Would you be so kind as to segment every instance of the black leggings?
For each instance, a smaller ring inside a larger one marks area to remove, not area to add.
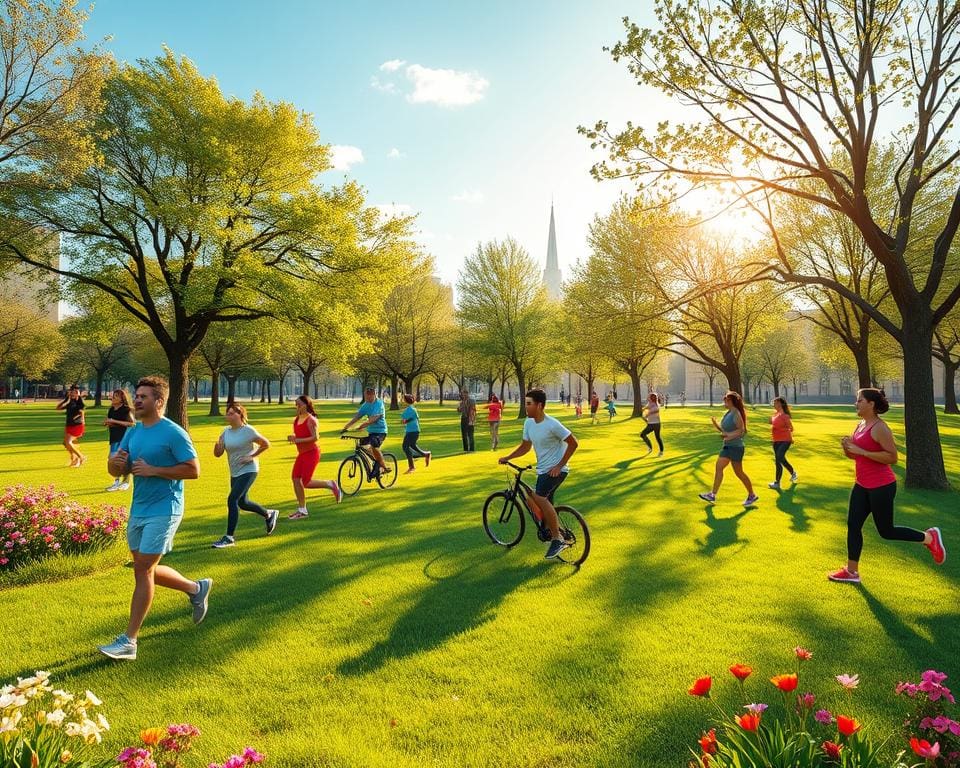
[[[664,445],[660,435],[661,425],[660,423],[650,424],[649,422],[640,434],[640,436],[651,451],[653,446],[647,436],[648,434],[653,433],[658,444],[661,453],[664,449]]]
[[[265,508],[247,498],[247,493],[257,477],[256,471],[231,477],[231,489],[227,500],[228,512],[227,536],[233,536],[238,523],[239,515],[239,509],[256,513],[262,517],[267,518],[269,513]]]
[[[420,433],[418,432],[406,432],[404,436],[402,447],[404,453],[412,465],[414,457],[425,457],[426,453],[418,447],[417,443]]]
[[[894,507],[894,499],[896,492],[896,481],[877,488],[867,489],[857,484],[853,486],[849,502],[847,544],[849,561],[859,561],[863,545],[862,528],[867,518],[872,514],[876,528],[881,537],[888,540],[896,540],[916,542],[924,542],[925,534],[919,530],[893,525]]]
[[[794,469],[786,459],[785,456],[792,444],[792,441],[776,441],[772,444],[775,458],[776,470],[776,475],[775,479],[778,484],[782,477],[783,469],[786,468],[791,474],[794,474]]]

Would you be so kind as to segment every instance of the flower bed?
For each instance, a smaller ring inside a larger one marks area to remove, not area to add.
[[[92,507],[80,505],[53,487],[33,488],[22,486],[14,486],[5,488],[0,497],[0,571],[12,569],[56,555],[98,551],[115,541],[127,517],[124,508],[100,504]]]

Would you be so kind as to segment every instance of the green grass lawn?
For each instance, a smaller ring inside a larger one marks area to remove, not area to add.
[[[761,498],[756,509],[743,510],[744,491],[730,471],[712,509],[696,497],[710,486],[718,440],[704,407],[663,410],[664,458],[641,458],[640,421],[624,419],[594,427],[554,404],[547,409],[571,425],[581,444],[558,498],[585,513],[594,539],[590,557],[580,570],[543,561],[544,546],[530,532],[512,552],[494,547],[483,534],[479,515],[485,496],[507,484],[483,425],[478,426],[477,454],[460,454],[458,418],[452,407],[422,406],[422,444],[435,459],[386,491],[368,485],[338,508],[327,491],[311,492],[309,520],[286,521],[295,506],[288,476],[295,452],[286,443],[293,407],[251,405],[251,422],[272,442],[251,497],[283,512],[277,531],[268,539],[258,517],[243,514],[236,548],[214,551],[209,544],[224,532],[227,462],[211,455],[222,421],[206,417],[203,403],[191,411],[191,432],[201,457],[201,479],[187,482],[187,513],[167,562],[192,578],[214,577],[208,619],[195,628],[183,595],[160,590],[142,631],[137,662],[112,662],[95,651],[125,628],[133,577],[119,548],[84,576],[0,590],[0,683],[44,668],[67,690],[91,689],[105,701],[111,750],[135,742],[140,727],[190,721],[202,730],[195,763],[205,765],[249,744],[268,754],[269,766],[682,766],[708,718],[708,708],[685,692],[696,675],[714,674],[716,697],[733,703],[732,662],[754,665],[746,696],[776,706],[777,694],[767,677],[794,669],[793,647],[800,644],[815,652],[800,681],[827,708],[843,701],[834,674],[860,673],[861,686],[839,711],[862,718],[875,738],[894,735],[906,709],[893,693],[895,683],[935,667],[960,680],[960,546],[957,493],[898,491],[899,524],[943,528],[950,557],[939,569],[922,546],[881,540],[868,522],[860,587],[828,583],[825,573],[845,562],[845,514],[854,468],[837,443],[855,424],[853,408],[796,408],[796,443],[789,455],[801,480],[780,495],[765,488],[774,473],[765,409],[756,409],[744,464]],[[90,458],[83,468],[70,470],[60,440],[63,416],[49,407],[0,405],[0,484],[55,484],[85,502],[121,500],[105,492],[106,431],[91,408],[82,448]],[[322,404],[320,410],[322,459],[316,477],[331,478],[350,447],[334,435],[352,410],[346,404]],[[948,475],[960,488],[960,418],[941,418]],[[521,423],[510,421],[501,428],[506,451],[519,441]],[[391,412],[389,449],[401,455],[398,415]],[[888,414],[902,446],[902,410]]]

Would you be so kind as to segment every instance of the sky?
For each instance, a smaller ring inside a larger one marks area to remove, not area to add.
[[[337,184],[346,176],[364,185],[368,204],[415,216],[417,238],[436,259],[438,276],[454,285],[459,268],[480,242],[514,237],[540,265],[545,261],[551,201],[555,207],[559,262],[565,280],[575,262],[589,257],[588,228],[595,215],[605,214],[619,195],[631,189],[629,182],[595,182],[589,174],[590,166],[603,158],[576,129],[606,118],[614,127],[628,121],[652,125],[666,108],[659,96],[638,86],[625,67],[601,49],[622,40],[624,15],[646,27],[652,23],[652,0],[529,0],[521,2],[351,2],[171,0],[162,3],[98,0],[84,29],[90,41],[112,36],[104,45],[120,62],[160,56],[163,44],[192,60],[204,75],[215,77],[226,94],[246,99],[258,90],[270,101],[287,101],[312,114],[323,142],[332,145],[337,168],[321,175],[321,183]]]

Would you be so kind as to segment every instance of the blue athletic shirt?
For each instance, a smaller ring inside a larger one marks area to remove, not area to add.
[[[419,416],[417,411],[412,404],[405,409],[401,415],[401,418],[407,420],[405,426],[405,432],[410,433],[415,432],[420,433]]]
[[[164,417],[150,427],[140,423],[126,431],[119,448],[128,452],[130,464],[141,458],[151,466],[170,467],[197,458],[197,453],[187,432],[170,420]],[[175,517],[183,514],[183,481],[154,477],[134,476],[134,491],[130,514],[131,518],[154,517]]]
[[[368,434],[387,434],[387,426],[385,418],[385,407],[382,399],[377,398],[372,402],[363,401],[358,410],[356,415],[368,418],[379,415],[380,419],[366,427]]]

